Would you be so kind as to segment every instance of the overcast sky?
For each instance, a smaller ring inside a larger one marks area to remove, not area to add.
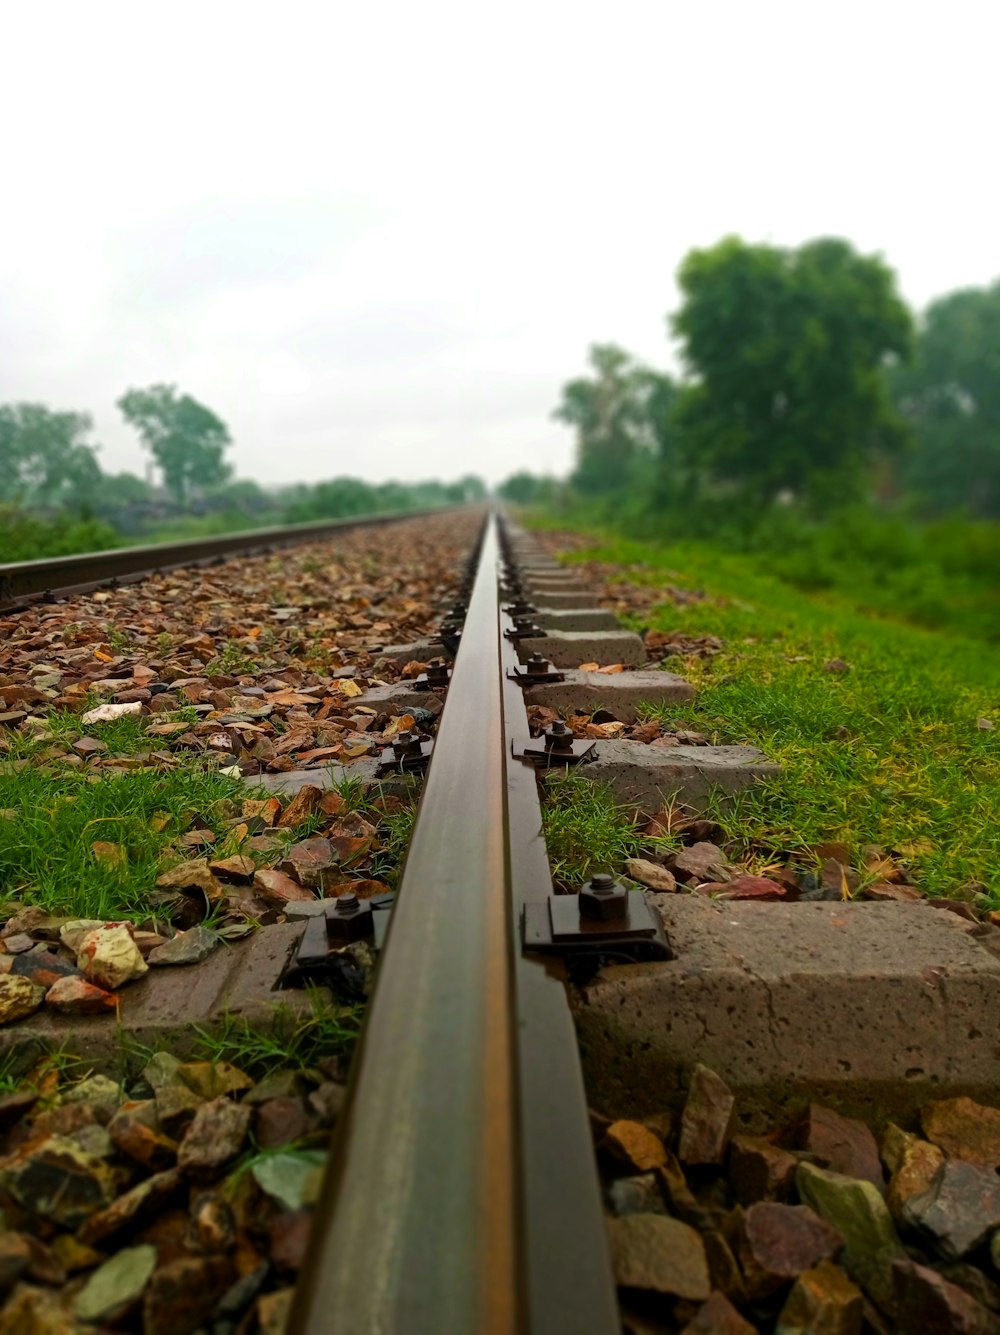
[[[581,371],[589,342],[614,340],[652,362],[670,362],[664,316],[677,302],[673,276],[686,251],[732,233],[787,245],[834,233],[889,259],[909,300],[919,306],[956,286],[985,284],[1000,274],[997,210],[997,57],[1000,11],[992,0],[921,6],[891,2],[624,3],[322,2],[29,3],[3,5],[0,110],[4,191],[0,215],[0,402],[28,400],[92,413],[104,469],[143,471],[144,454],[112,405],[126,387],[172,381],[214,409],[232,429],[237,474],[277,483],[349,473],[373,479],[563,470],[570,464],[570,434],[548,418],[563,382]]]

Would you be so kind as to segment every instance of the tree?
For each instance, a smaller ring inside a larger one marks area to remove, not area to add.
[[[99,492],[102,475],[96,456],[96,447],[82,439],[92,431],[92,419],[85,413],[55,412],[40,404],[0,404],[0,475],[4,480],[7,498],[28,506],[85,510],[92,506]]]
[[[662,449],[668,437],[667,417],[675,388],[670,377],[644,366],[615,344],[596,344],[589,349],[589,362],[595,374],[592,378],[580,378],[567,383],[562,389],[562,399],[552,416],[575,428],[577,439],[577,465],[571,482],[581,491],[597,495],[620,491],[628,485],[634,461],[643,454],[649,455]]]
[[[162,473],[164,484],[180,504],[184,503],[193,489],[201,489],[224,482],[231,475],[231,467],[223,460],[223,451],[232,443],[228,430],[217,416],[189,395],[178,396],[175,385],[154,385],[142,390],[131,389],[116,404],[125,418],[139,433],[144,445],[150,450]]]
[[[793,250],[751,244],[731,236],[710,249],[691,251],[678,274],[685,302],[671,324],[683,341],[683,358],[694,379],[681,390],[674,416],[688,460],[715,481],[734,481],[754,501],[765,505],[782,493],[824,501],[860,492],[868,469],[881,455],[897,453],[907,441],[906,424],[891,402],[886,364],[910,353],[912,316],[896,292],[894,275],[878,257],[858,255],[846,240],[820,239]]]
[[[899,369],[893,380],[897,404],[914,429],[915,447],[903,475],[929,511],[963,508],[981,517],[1000,517],[1000,281],[988,288],[960,290],[931,304],[921,321],[913,365]]]

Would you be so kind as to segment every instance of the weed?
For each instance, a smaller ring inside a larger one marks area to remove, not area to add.
[[[258,1080],[280,1069],[312,1071],[323,1058],[344,1057],[351,1052],[360,1027],[361,1007],[345,1007],[330,1005],[318,992],[309,991],[310,1007],[308,1012],[297,1013],[288,1008],[276,1007],[271,1028],[258,1027],[245,1020],[227,1016],[221,1028],[215,1031],[198,1029],[197,1054],[203,1060],[229,1062]]]
[[[206,666],[206,672],[210,675],[242,675],[256,672],[259,666],[258,661],[247,653],[239,641],[229,638],[220,653],[211,659]]]
[[[582,775],[570,774],[561,778],[550,778],[546,785],[542,811],[544,835],[554,884],[560,889],[577,890],[582,882],[595,872],[610,870],[620,874],[626,860],[639,855],[641,848],[654,844],[663,848],[679,847],[677,841],[666,838],[652,839],[639,833],[630,814],[615,804],[607,786],[595,783]]]

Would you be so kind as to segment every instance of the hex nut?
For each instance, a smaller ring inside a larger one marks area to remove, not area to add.
[[[609,875],[602,873],[593,877],[580,888],[578,899],[579,914],[583,918],[602,921],[620,920],[626,916],[628,891],[626,887]]]

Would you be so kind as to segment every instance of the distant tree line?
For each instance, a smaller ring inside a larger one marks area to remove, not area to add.
[[[158,486],[130,472],[107,474],[101,469],[91,419],[86,413],[56,411],[37,403],[0,404],[0,562],[110,547],[127,541],[193,536],[202,533],[465,502],[485,498],[487,488],[480,478],[469,475],[455,482],[369,483],[353,477],[268,489],[249,479],[234,479],[225,452],[233,442],[227,426],[213,411],[172,385],[159,384],[127,391],[116,403],[128,423],[135,428],[162,483]]]
[[[615,344],[595,344],[589,351],[589,373],[564,385],[554,416],[576,432],[576,463],[569,484],[578,496],[678,513],[687,519],[739,506],[757,518],[777,508],[817,516],[863,501],[929,518],[955,512],[992,521],[1000,516],[1000,283],[946,295],[916,319],[898,293],[894,274],[879,257],[860,255],[846,240],[821,239],[792,250],[730,238],[687,256],[678,272],[683,304],[667,325],[679,342],[683,373],[678,377],[645,365]],[[551,480],[519,475],[501,488],[513,500],[552,488]]]

